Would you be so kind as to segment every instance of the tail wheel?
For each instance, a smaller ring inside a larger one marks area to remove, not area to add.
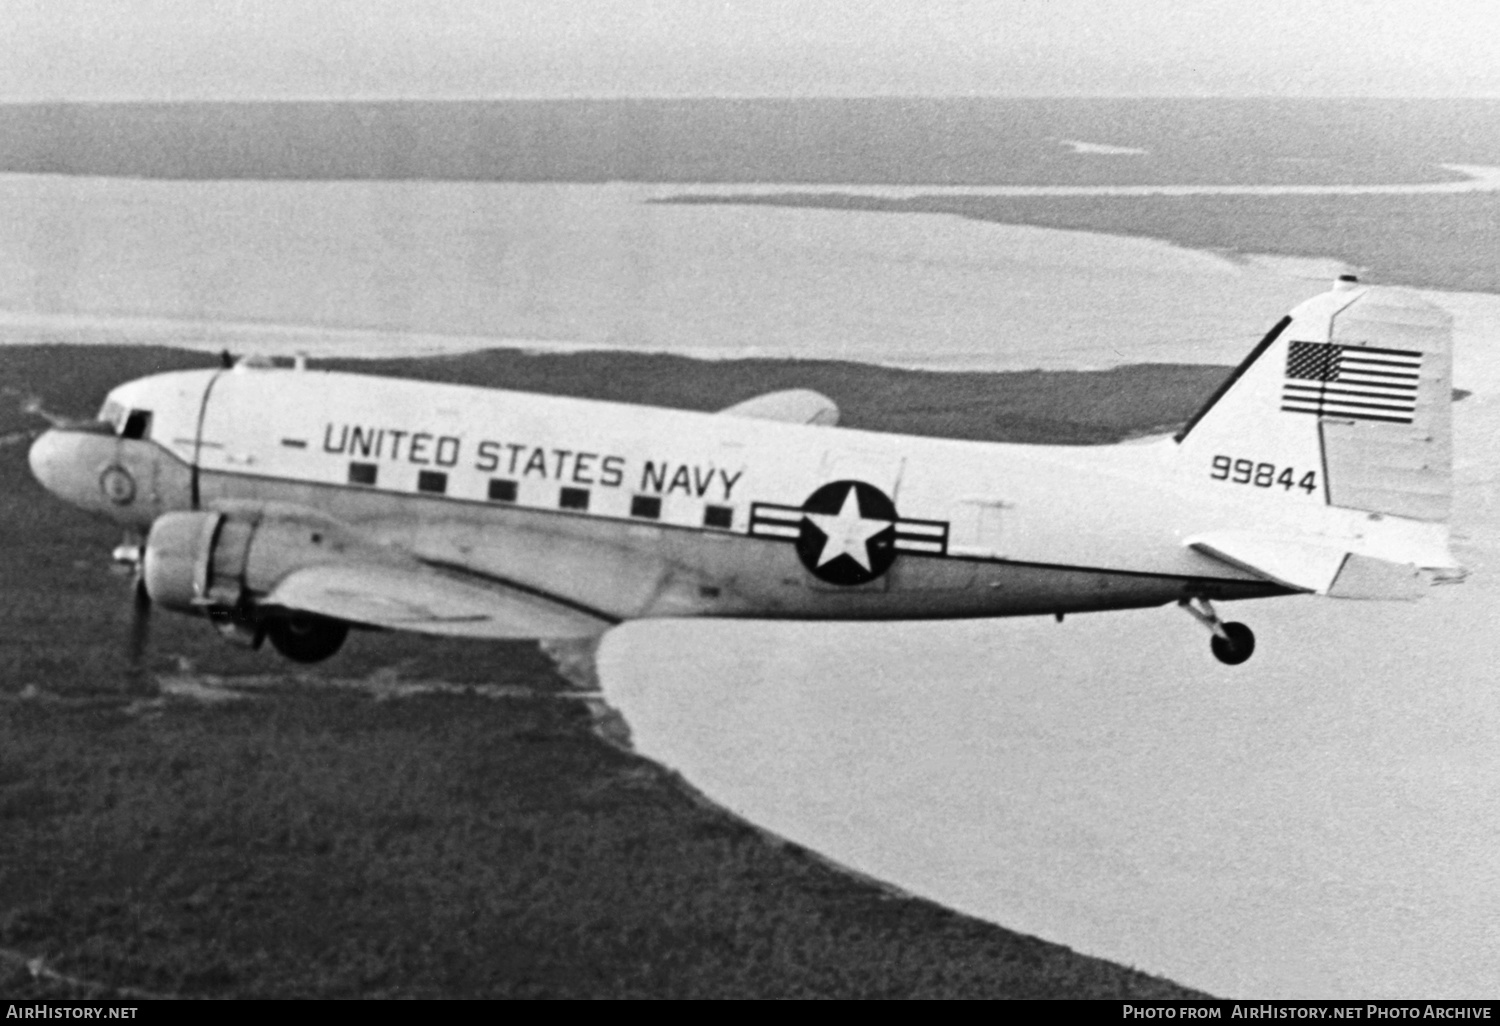
[[[1226,622],[1221,625],[1225,636],[1213,635],[1211,639],[1211,648],[1214,655],[1222,662],[1229,665],[1238,665],[1249,659],[1255,650],[1255,637],[1251,629],[1242,623],[1236,622]]]
[[[345,641],[349,629],[348,624],[341,621],[311,616],[294,616],[286,619],[276,619],[267,624],[266,633],[274,648],[284,656],[296,662],[313,663],[327,659],[336,653]]]

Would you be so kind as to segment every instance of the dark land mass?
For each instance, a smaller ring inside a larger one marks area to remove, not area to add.
[[[847,873],[704,802],[676,775],[600,738],[598,701],[581,698],[532,644],[453,642],[384,633],[358,633],[337,657],[308,671],[222,642],[204,623],[165,613],[155,616],[148,664],[165,688],[156,697],[130,691],[125,664],[130,582],[106,566],[119,532],[44,495],[25,468],[26,440],[40,420],[18,408],[32,394],[66,414],[89,415],[112,384],[154,371],[213,363],[212,357],[157,348],[0,347],[0,519],[0,993],[13,998],[147,994],[189,996],[651,996],[1196,997],[1175,984],[952,912]],[[1227,369],[1158,367],[1090,374],[938,375],[829,364],[709,363],[650,355],[527,356],[501,351],[447,359],[359,364],[361,369],[713,409],[766,389],[806,383],[838,399],[858,426],[1021,440],[1105,441],[1184,419]]]
[[[842,194],[798,194],[723,196],[687,195],[657,202],[754,204],[899,213],[945,213],[982,221],[1157,238],[1192,248],[1339,259],[1370,272],[1374,282],[1449,290],[1500,292],[1500,265],[1493,257],[1500,249],[1500,193],[1476,192],[1460,194],[1103,196],[996,197],[992,196],[926,196],[897,199]]]
[[[0,105],[0,171],[193,179],[417,179],[463,181],[786,182],[912,184],[1346,183],[1444,180],[1443,163],[1500,164],[1500,100],[855,98],[538,100],[534,101],[74,103]],[[1145,149],[1144,154],[1075,154],[1063,140]]]

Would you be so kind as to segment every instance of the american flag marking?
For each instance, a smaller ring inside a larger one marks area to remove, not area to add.
[[[1412,424],[1416,407],[1422,357],[1420,352],[1295,341],[1289,346],[1281,406],[1281,411],[1404,424]]]

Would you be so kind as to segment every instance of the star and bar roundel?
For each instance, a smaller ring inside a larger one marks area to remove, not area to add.
[[[752,507],[749,528],[750,535],[793,541],[801,563],[820,580],[837,585],[854,586],[875,580],[888,571],[901,551],[940,556],[947,555],[948,523],[900,518],[893,501],[877,487],[857,480],[840,480],[821,486],[799,507],[756,502]]]

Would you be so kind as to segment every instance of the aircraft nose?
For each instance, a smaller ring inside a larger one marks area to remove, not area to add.
[[[47,490],[62,497],[67,497],[60,488],[61,479],[66,467],[66,451],[71,449],[56,429],[50,429],[43,432],[33,443],[29,450],[28,461],[34,478]]]
[[[145,527],[164,510],[192,507],[191,477],[188,465],[163,454],[152,442],[118,439],[106,423],[63,426],[46,431],[32,444],[28,457],[32,474],[43,487],[57,497],[84,510],[128,526]]]
[[[68,502],[87,509],[106,509],[110,503],[124,505],[134,498],[134,481],[123,468],[116,467],[105,470],[101,478],[101,467],[110,462],[113,440],[85,431],[53,428],[46,431],[31,445],[28,457],[33,476],[47,491]]]

